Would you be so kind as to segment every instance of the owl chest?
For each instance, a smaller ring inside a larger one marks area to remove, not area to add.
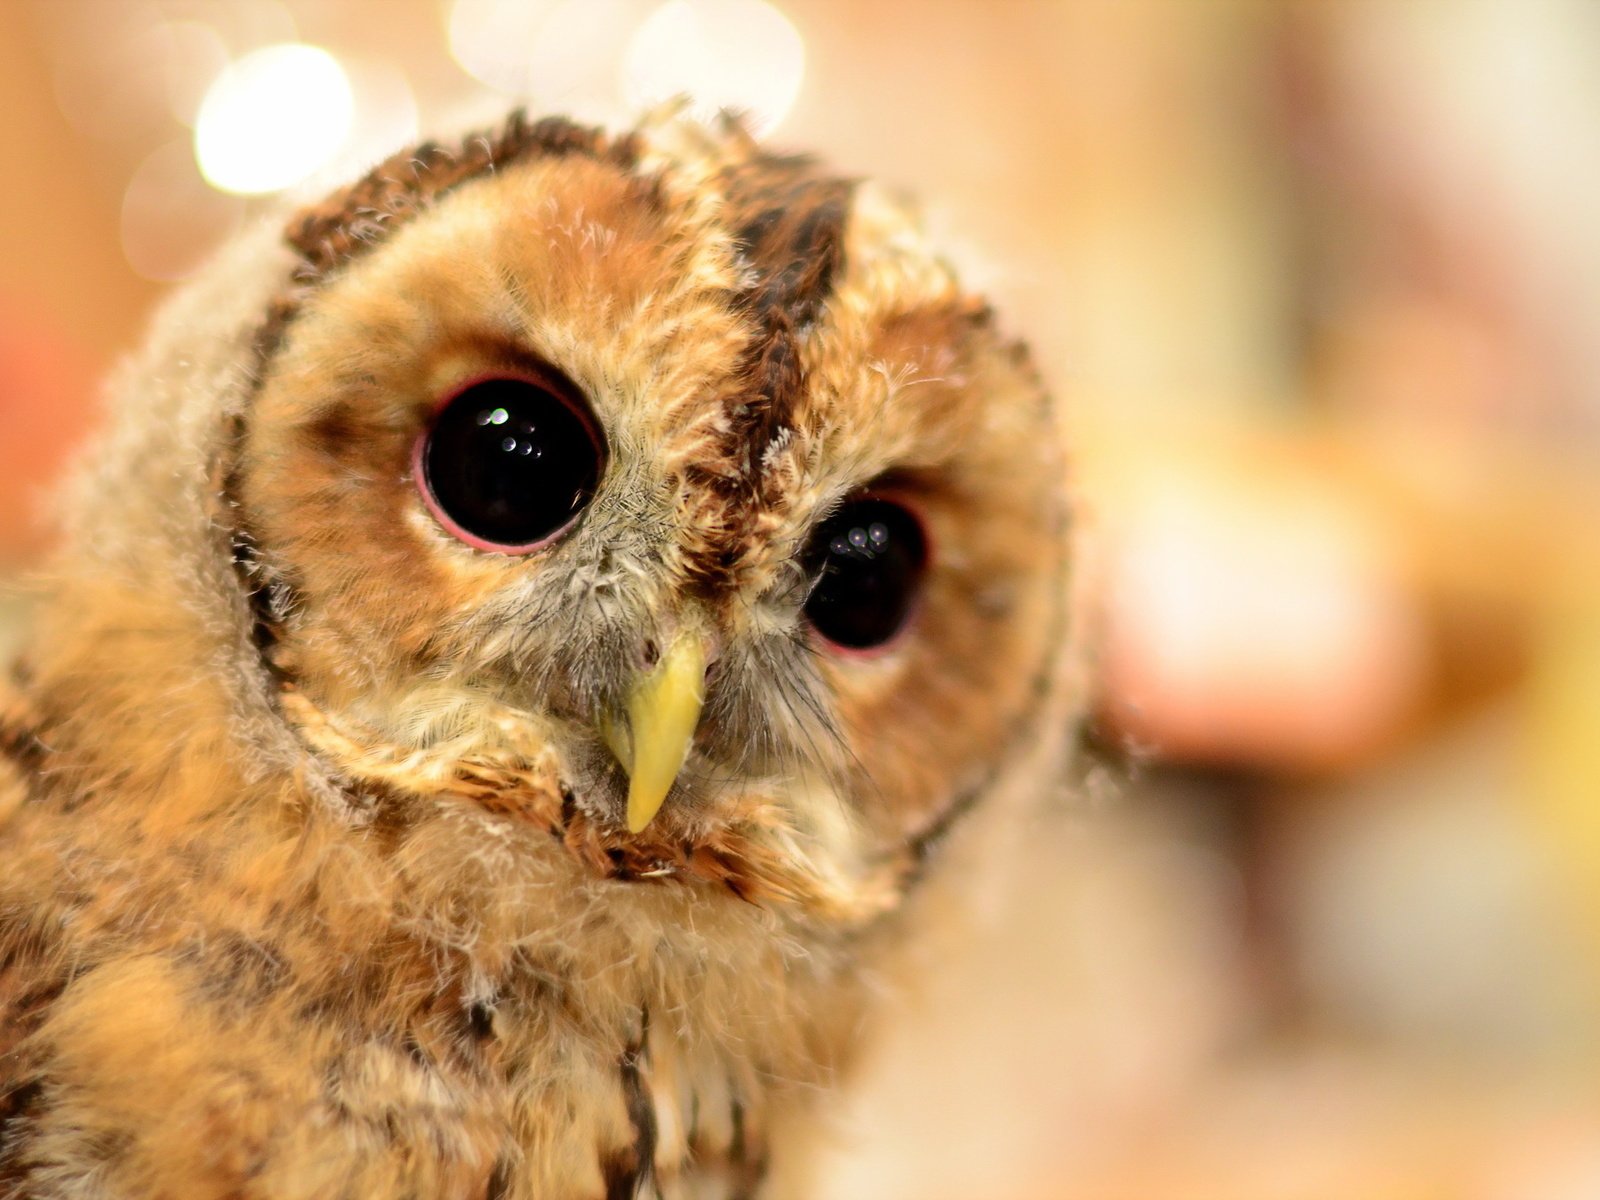
[[[552,1090],[549,1080],[517,1082],[507,1090],[512,1113],[530,1115],[510,1152],[504,1176],[504,1196],[637,1198],[727,1200],[758,1195],[767,1172],[768,1156],[765,1131],[770,1099],[765,1088],[723,1057],[684,1054],[649,1036],[608,1056],[596,1056],[573,1072],[568,1086]],[[536,1154],[525,1154],[532,1147],[550,1148]]]
[[[361,1091],[340,1089],[341,1103],[368,1106],[359,1124],[374,1130],[392,1127],[398,1096],[410,1097],[416,1114],[431,1114],[393,1148],[405,1156],[436,1155],[442,1179],[459,1170],[467,1197],[609,1200],[621,1197],[728,1198],[758,1195],[769,1164],[768,1137],[773,1111],[822,1082],[829,1068],[831,1038],[819,1032],[818,1011],[830,1011],[828,988],[791,962],[781,938],[752,912],[654,903],[621,889],[596,919],[591,895],[567,910],[555,903],[536,927],[519,930],[509,953],[486,942],[427,983],[432,998],[408,1020],[405,1038],[376,1078],[355,1062],[346,1079],[382,1081]],[[414,995],[401,978],[394,996]],[[570,921],[583,921],[581,940]]]
[[[768,1169],[768,1127],[775,1107],[789,1102],[791,1091],[816,1085],[827,1068],[817,1050],[816,1024],[796,993],[796,981],[759,956],[743,961],[736,947],[720,962],[657,947],[657,957],[601,966],[587,975],[544,976],[530,988],[504,991],[493,1003],[468,1011],[498,1121],[508,1133],[504,1196],[725,1198],[756,1196]]]

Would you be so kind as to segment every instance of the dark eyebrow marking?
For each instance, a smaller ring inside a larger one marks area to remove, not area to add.
[[[844,242],[855,182],[826,174],[811,157],[764,154],[731,118],[723,133],[745,142],[746,154],[723,168],[714,180],[722,200],[722,225],[732,240],[746,279],[730,297],[730,305],[744,317],[750,332],[736,369],[727,430],[720,453],[692,472],[697,485],[720,495],[734,520],[702,541],[685,559],[686,570],[697,586],[711,593],[737,585],[747,555],[757,543],[751,531],[764,505],[780,499],[767,494],[762,473],[768,450],[791,425],[809,386],[800,351],[805,334],[821,316],[844,266]]]
[[[854,185],[852,181],[820,174],[811,157],[758,155],[724,172],[720,181],[725,195],[726,221],[754,278],[735,299],[756,327],[742,364],[748,390],[746,414],[739,433],[749,471],[757,470],[766,447],[789,422],[790,414],[806,389],[799,358],[798,337],[818,318],[844,262],[844,236]]]

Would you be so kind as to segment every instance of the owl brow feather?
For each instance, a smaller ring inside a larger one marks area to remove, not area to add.
[[[461,185],[521,159],[578,155],[612,163],[630,174],[637,168],[641,144],[636,132],[614,137],[595,127],[584,127],[564,117],[547,117],[529,124],[524,110],[518,109],[497,129],[472,133],[454,146],[430,141],[391,156],[354,183],[296,214],[286,230],[286,238],[315,276],[323,276],[373,247],[374,242]]]
[[[844,234],[853,201],[855,182],[824,174],[810,157],[763,154],[748,137],[740,143],[740,157],[722,168],[713,180],[721,193],[721,221],[733,241],[745,278],[729,300],[751,330],[735,370],[736,386],[718,461],[694,472],[694,482],[725,498],[729,511],[737,514],[725,534],[709,540],[686,564],[692,577],[708,587],[735,588],[754,548],[761,509],[768,501],[762,478],[768,450],[782,438],[810,387],[800,343],[820,317],[844,269]]]

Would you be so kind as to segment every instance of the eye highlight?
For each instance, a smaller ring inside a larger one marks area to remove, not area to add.
[[[413,460],[414,474],[427,507],[452,535],[477,548],[507,554],[526,554],[548,544],[574,521],[594,495],[606,454],[595,423],[572,385],[555,378],[521,376],[479,379],[447,399],[417,443]]]
[[[802,559],[808,574],[815,581],[803,611],[814,628],[825,640],[848,650],[865,651],[887,646],[904,627],[919,595],[928,560],[927,538],[920,519],[904,505],[883,497],[866,496],[847,503],[815,530]]]

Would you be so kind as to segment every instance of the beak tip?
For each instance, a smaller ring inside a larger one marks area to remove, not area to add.
[[[660,810],[665,800],[668,788],[662,790],[660,795],[651,799],[640,795],[637,791],[630,789],[626,813],[625,823],[629,833],[638,834],[648,827]]]

